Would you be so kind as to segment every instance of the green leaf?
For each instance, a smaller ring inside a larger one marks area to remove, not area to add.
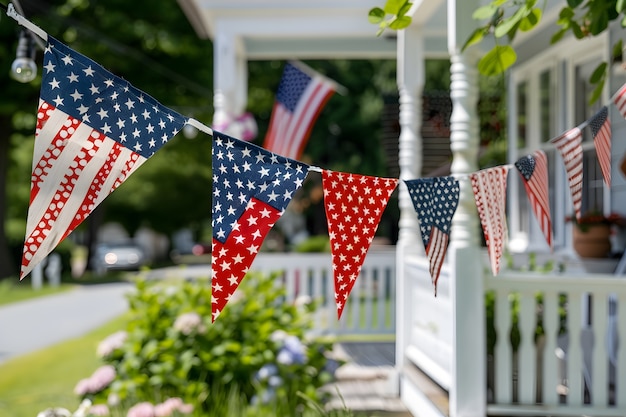
[[[581,27],[576,22],[572,21],[571,24],[571,29],[577,39],[581,39],[585,37],[585,35],[583,32]]]
[[[401,9],[408,1],[409,0],[387,0],[385,5],[384,7],[384,11],[388,14],[395,15],[399,14],[398,13]]]
[[[476,20],[482,20],[489,19],[495,14],[498,9],[497,7],[496,7],[492,4],[484,6],[483,6],[475,10],[473,14],[472,13],[472,18]]]
[[[521,20],[528,12],[527,7],[523,6],[514,14],[510,17],[504,20],[496,26],[494,33],[495,37],[498,38],[502,37],[509,33]]]
[[[403,16],[395,19],[389,24],[390,29],[398,30],[403,29],[407,27],[411,24],[411,17],[407,16]]]
[[[368,18],[369,22],[373,24],[378,24],[383,20],[385,16],[385,12],[380,8],[379,7],[375,7],[369,11]]]
[[[406,15],[410,9],[412,5],[412,3],[408,1],[407,1],[404,6],[400,9],[397,15],[400,17]]]
[[[623,43],[622,39],[620,39],[613,45],[612,52],[612,56],[613,60],[622,58],[623,54]]]
[[[525,18],[521,20],[520,24],[519,29],[523,31],[528,31],[535,27],[540,21],[542,16],[542,12],[540,8],[536,8],[531,10],[531,11]]]
[[[595,84],[601,81],[605,78],[607,66],[607,62],[601,62],[603,63],[599,64],[593,72],[589,79],[590,84]]]
[[[615,9],[618,13],[623,11],[626,7],[626,0],[617,0]]]
[[[595,88],[590,97],[589,101],[589,105],[591,105],[594,103],[601,97],[605,81],[605,79],[602,79],[602,80]]]
[[[478,64],[478,68],[481,74],[489,76],[501,74],[512,65],[515,63],[517,57],[513,48],[509,45],[501,46],[502,45],[497,45],[489,51],[486,55],[482,57]]]
[[[608,27],[609,19],[606,13],[597,14],[595,19],[591,20],[590,31],[593,35],[597,35],[603,32]]]
[[[620,23],[622,28],[626,28],[626,16],[624,16],[621,21]]]
[[[463,51],[468,47],[477,43],[481,42],[484,37],[486,31],[485,28],[479,28],[474,30],[474,31],[466,41],[461,50],[462,51]]]
[[[573,9],[574,8],[578,7],[583,1],[584,0],[567,0],[568,5]]]
[[[559,15],[559,19],[565,19],[570,20],[575,16],[575,12],[570,8],[565,7],[560,11]]]

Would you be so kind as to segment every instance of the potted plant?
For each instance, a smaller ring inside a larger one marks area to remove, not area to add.
[[[623,220],[622,216],[616,213],[605,215],[596,211],[585,213],[578,219],[574,216],[569,216],[566,220],[574,223],[573,234],[573,249],[583,258],[604,258],[609,256],[611,252],[611,244],[610,240],[611,230],[611,226],[615,224],[623,224]]]

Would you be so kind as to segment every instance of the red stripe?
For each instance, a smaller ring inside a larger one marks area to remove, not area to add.
[[[440,230],[436,227],[431,228],[431,234],[426,251],[429,260],[430,268],[429,268],[434,289],[435,295],[437,294],[437,285],[440,273],[445,257],[449,239],[448,235]]]
[[[597,156],[605,182],[610,189],[611,185],[611,141],[610,120],[607,118],[601,127],[594,139],[594,143],[596,150]]]

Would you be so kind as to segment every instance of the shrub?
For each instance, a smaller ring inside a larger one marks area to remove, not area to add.
[[[292,411],[288,415],[297,415],[294,410],[303,410],[305,401],[298,392],[315,401],[320,401],[317,389],[332,379],[330,363],[326,356],[331,345],[307,339],[306,332],[312,327],[311,316],[313,305],[297,306],[285,302],[285,291],[272,276],[249,274],[215,323],[211,323],[211,288],[209,279],[187,282],[152,283],[143,281],[137,282],[136,290],[129,298],[131,316],[125,332],[112,335],[98,349],[105,363],[113,366],[116,371],[116,378],[107,388],[92,396],[96,403],[104,403],[111,397],[127,405],[143,402],[162,402],[175,397],[193,405],[199,413],[226,406],[234,396],[244,404],[251,404],[258,408],[279,406]]]

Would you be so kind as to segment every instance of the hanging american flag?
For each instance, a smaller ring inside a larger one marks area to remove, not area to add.
[[[213,230],[212,249],[212,317],[213,321],[218,317],[248,270],[260,248],[263,241],[275,222],[280,218],[293,196],[294,192],[300,188],[308,172],[308,165],[272,153],[259,147],[214,131],[212,154],[213,184],[212,223]]]
[[[488,249],[492,273],[496,276],[499,272],[500,266],[500,262],[507,233],[506,218],[506,189],[509,166],[500,166],[479,171],[470,175],[471,182],[481,224]]]
[[[624,84],[613,97],[613,101],[616,106],[624,118],[626,118],[626,84]]]
[[[582,189],[583,169],[582,132],[578,126],[569,130],[551,141],[558,149],[563,159],[568,178],[569,185],[576,218],[580,219],[581,214],[582,196]]]
[[[593,134],[595,147],[597,156],[606,185],[610,188],[611,186],[611,124],[608,115],[608,109],[605,105],[590,119],[589,124]]]
[[[548,189],[549,188],[547,158],[545,152],[538,150],[532,155],[524,156],[514,163],[522,178],[530,203],[533,212],[548,244],[552,249],[552,231]]]
[[[336,89],[336,84],[300,63],[288,62],[285,67],[278,89],[267,134],[266,135],[263,147],[273,152],[290,158],[299,159],[303,152],[313,126],[319,114],[326,103]]]
[[[339,318],[340,318],[350,292],[359,276],[364,259],[373,239],[383,212],[390,198],[398,183],[398,179],[383,178],[323,170],[322,175],[322,182],[324,193],[324,201],[329,233],[335,286],[335,300]]]
[[[162,105],[124,80],[112,74],[93,61],[78,53],[50,36],[45,50],[43,73],[37,119],[30,201],[20,277],[24,277],[66,237],[113,191],[130,175],[183,127],[186,122],[184,117]]]
[[[440,272],[447,250],[452,219],[458,205],[460,189],[458,181],[452,177],[437,177],[405,181],[415,209],[419,218],[421,234],[430,266],[430,272],[435,293],[437,293],[437,284]]]

